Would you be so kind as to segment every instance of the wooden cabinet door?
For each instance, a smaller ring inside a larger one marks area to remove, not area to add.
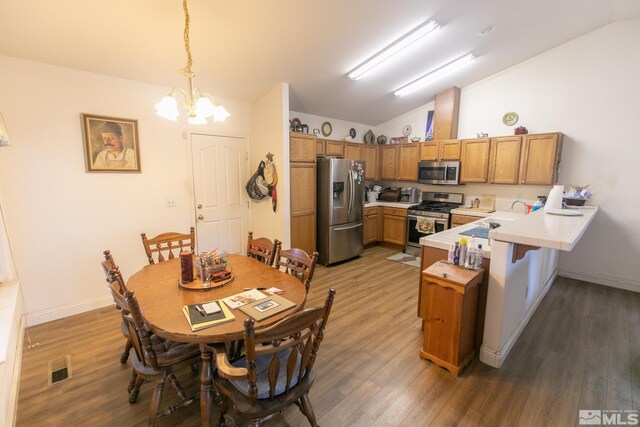
[[[363,234],[363,244],[367,244],[379,241],[378,240],[378,215],[376,210],[376,213],[365,213],[364,217]]]
[[[362,146],[365,144],[353,143],[344,143],[344,158],[352,160],[363,160],[362,153]]]
[[[399,246],[405,246],[406,221],[406,217],[392,215],[385,213],[383,216],[383,234],[382,239],[384,242]]]
[[[363,144],[362,149],[362,158],[365,162],[365,179],[374,180],[379,179],[379,164],[378,160],[379,154],[379,149],[377,145],[369,145]]]
[[[520,167],[520,184],[543,185],[549,185],[555,183],[557,176],[557,170],[560,159],[562,140],[562,134],[556,133],[550,134],[524,135]]]
[[[461,145],[461,166],[460,181],[464,183],[482,183],[487,182],[490,147],[490,139],[486,138],[479,138],[477,139],[462,140]]]
[[[344,143],[341,141],[330,140],[326,140],[325,148],[325,152],[326,156],[333,156],[342,158],[344,155]]]
[[[324,156],[325,154],[325,147],[326,141],[322,139],[317,139],[316,142],[316,156]]]
[[[433,161],[438,160],[439,152],[438,148],[438,144],[436,141],[420,143],[420,160]]]
[[[395,145],[385,145],[381,147],[381,180],[396,180],[397,178],[398,160],[399,146]]]
[[[460,153],[461,149],[460,140],[454,139],[452,140],[444,140],[438,141],[438,156],[440,160],[460,160]]]
[[[290,133],[290,162],[297,162],[314,163],[316,155],[316,139],[314,135],[295,133]]]
[[[398,179],[401,180],[412,181],[416,182],[418,177],[417,173],[419,154],[419,144],[415,143],[411,143],[409,144],[401,144],[399,152],[399,164]]]
[[[435,101],[433,129],[434,131],[433,140],[446,140],[458,137],[457,136],[460,98],[460,89],[456,87],[451,88],[436,95]]]
[[[468,215],[456,214],[452,214],[451,217],[451,226],[452,228],[472,222],[477,220],[481,218],[480,217]]]
[[[309,253],[314,253],[316,244],[316,165],[304,163],[290,163],[291,219],[291,246],[303,249]]]
[[[520,164],[521,145],[522,139],[520,136],[505,137],[491,138],[490,168],[489,169],[489,182],[493,184],[518,184],[518,175]]]

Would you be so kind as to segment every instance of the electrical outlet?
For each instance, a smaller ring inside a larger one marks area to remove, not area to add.
[[[176,200],[173,198],[167,198],[165,202],[165,206],[168,207],[176,207],[177,205]]]

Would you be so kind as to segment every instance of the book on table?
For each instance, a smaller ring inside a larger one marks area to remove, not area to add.
[[[282,312],[295,306],[295,303],[285,298],[278,295],[271,295],[249,304],[244,305],[238,308],[256,321],[259,321],[271,316]]]
[[[195,331],[214,326],[234,320],[235,317],[228,307],[220,299],[206,303],[185,305],[182,310],[192,330]]]
[[[251,289],[222,299],[222,300],[229,308],[234,309],[253,302],[266,298],[268,296],[256,289]]]

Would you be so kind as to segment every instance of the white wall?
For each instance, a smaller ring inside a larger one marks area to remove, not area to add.
[[[525,125],[530,133],[561,132],[565,134],[559,178],[560,183],[567,185],[589,185],[593,195],[592,203],[600,206],[600,212],[577,246],[569,253],[561,252],[559,274],[602,284],[640,291],[640,278],[637,261],[640,250],[640,199],[638,195],[640,144],[636,127],[640,104],[640,49],[637,42],[640,38],[640,19],[613,23],[544,53],[509,69],[462,89],[458,138],[475,138],[477,132],[486,132],[491,136],[511,135],[514,128],[502,125],[501,118],[508,111],[518,112],[520,119],[516,126]],[[527,201],[535,200],[535,196],[549,193],[550,186],[467,185],[458,187],[435,187],[469,195],[492,193],[508,202],[518,194]],[[378,131],[399,130],[420,114],[416,112],[396,118],[376,127]],[[431,103],[420,108],[425,118]],[[434,189],[433,186],[418,186],[424,189]],[[407,183],[389,183],[403,186]]]
[[[289,124],[288,120],[289,106],[289,86],[285,83],[280,83],[253,105],[253,137],[251,141],[251,157],[250,161],[251,175],[255,172],[261,160],[266,160],[266,153],[271,152],[274,156],[274,162],[278,176],[278,184],[276,185],[277,203],[275,213],[272,207],[272,199],[268,196],[259,201],[251,200],[252,208],[252,218],[254,237],[267,237],[271,239],[277,239],[283,242],[284,247],[290,247],[290,215],[289,156],[289,136],[288,132]]]
[[[0,178],[3,183],[5,220],[26,302],[29,324],[40,323],[109,304],[103,273],[99,266],[103,250],[111,249],[126,278],[146,264],[146,258],[139,236],[142,231],[151,235],[170,230],[186,230],[193,224],[192,179],[189,172],[190,156],[183,132],[187,130],[186,122],[170,122],[155,115],[153,106],[169,89],[160,87],[7,57],[0,58],[0,105],[12,142],[12,147],[0,149]],[[80,115],[82,113],[138,119],[142,173],[86,173]],[[232,116],[223,123],[189,128],[195,130],[225,135],[251,135],[251,104],[220,99]],[[177,207],[165,208],[165,198],[176,198]]]
[[[321,116],[292,111],[289,111],[289,119],[299,118],[303,124],[307,124],[309,127],[309,133],[313,133],[314,128],[321,130],[321,127],[324,122],[329,122],[332,127],[332,133],[328,136],[324,136],[321,132],[315,136],[322,139],[342,140],[349,135],[349,130],[353,127],[356,131],[356,136],[353,140],[353,142],[364,142],[364,135],[369,130],[373,130],[375,134],[374,127],[364,124],[352,122]]]
[[[376,135],[385,135],[389,141],[391,137],[396,137],[403,136],[402,130],[406,125],[410,125],[412,129],[412,133],[408,136],[409,140],[415,137],[419,137],[423,141],[425,140],[427,116],[429,110],[434,110],[434,103],[433,101],[409,112],[380,124],[376,125],[375,130]]]

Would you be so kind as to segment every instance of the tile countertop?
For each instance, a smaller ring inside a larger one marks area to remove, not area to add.
[[[598,211],[598,206],[587,206],[577,209],[570,209],[570,211],[580,212],[583,216],[566,216],[550,214],[541,209],[523,217],[522,219],[509,223],[490,231],[490,238],[500,241],[523,244],[567,251],[571,251],[586,230]]]
[[[420,203],[402,202],[391,202],[377,201],[373,203],[365,203],[364,206],[365,208],[370,207],[384,206],[388,207],[392,207],[408,209],[409,207]]]
[[[503,226],[514,222],[517,220],[525,217],[524,213],[508,211],[497,211],[487,214],[487,217],[482,217],[475,221],[450,229],[420,238],[420,244],[426,246],[441,249],[448,250],[451,244],[460,241],[461,237],[465,237],[469,239],[471,236],[462,235],[459,233],[481,226],[486,226],[488,229],[488,218],[493,222],[499,222]],[[476,243],[483,245],[483,258],[491,258],[491,249],[488,239],[476,237]]]

